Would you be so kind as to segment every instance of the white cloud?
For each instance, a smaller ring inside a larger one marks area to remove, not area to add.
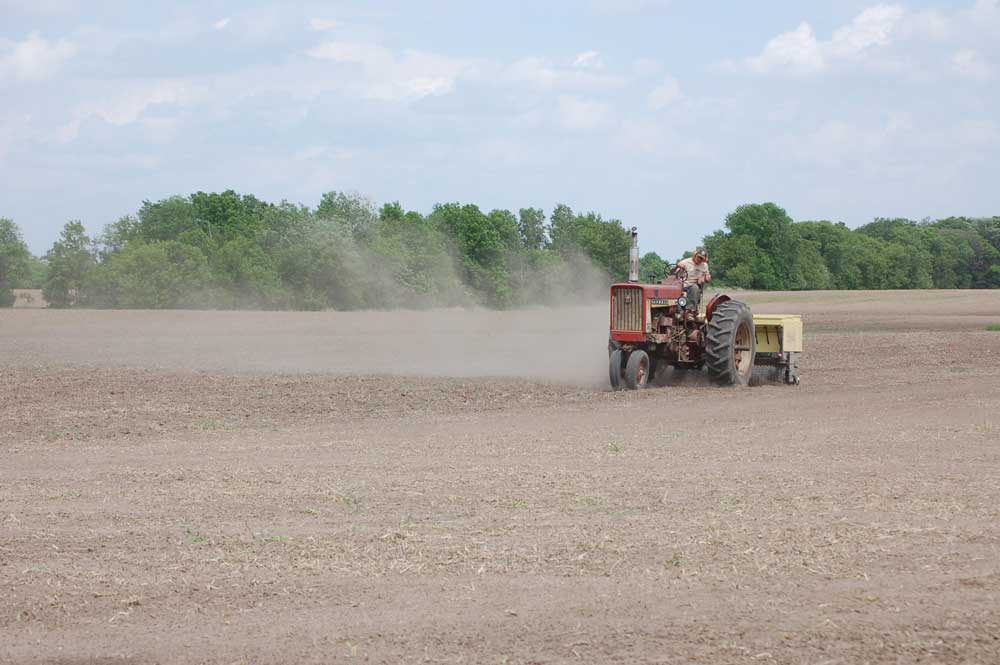
[[[904,9],[899,5],[879,4],[864,10],[848,25],[837,30],[827,46],[831,57],[842,57],[851,58],[859,56],[869,49],[888,45],[893,32],[898,26],[904,15]]]
[[[977,51],[970,49],[962,49],[953,54],[951,61],[958,74],[964,77],[976,80],[988,80],[992,78],[993,72],[990,66]]]
[[[558,100],[557,118],[560,126],[566,130],[575,131],[587,131],[596,129],[605,124],[610,115],[610,108],[606,103],[594,100],[573,96],[560,96]]]
[[[96,116],[113,125],[120,126],[127,125],[139,119],[148,108],[159,105],[186,105],[194,103],[205,97],[205,89],[191,82],[181,79],[166,79],[157,81],[139,81],[119,92],[98,101],[81,105],[78,110],[78,117]]]
[[[524,57],[504,67],[501,76],[510,83],[527,85],[541,91],[562,90],[595,91],[619,88],[625,84],[621,77],[597,71],[593,71],[589,68],[560,66],[547,59],[535,57]]]
[[[398,55],[380,45],[367,43],[330,41],[309,50],[308,54],[315,59],[332,61],[336,63],[360,65],[363,79],[356,85],[362,96],[376,100],[397,101],[445,94],[452,91],[458,79],[475,71],[473,62],[420,51],[407,50]]]
[[[51,42],[41,37],[37,32],[33,32],[22,42],[0,42],[0,53],[7,53],[0,57],[0,77],[9,71],[15,79],[31,81],[49,77],[77,52],[77,47],[73,42],[62,40]]]
[[[339,21],[333,19],[319,18],[310,18],[309,25],[311,30],[319,32],[324,32],[333,30],[340,25]]]
[[[327,42],[307,51],[308,55],[316,59],[332,61],[342,63],[353,63],[369,65],[373,67],[390,65],[393,61],[392,53],[387,49],[375,44],[351,42]]]
[[[816,38],[810,25],[803,21],[796,30],[779,35],[768,42],[760,55],[745,60],[750,69],[759,73],[785,69],[801,74],[821,71],[825,66],[825,60],[820,43]]]
[[[909,15],[899,28],[901,34],[909,37],[924,38],[935,40],[941,40],[947,38],[953,31],[954,18],[937,10],[930,9],[918,11]]]
[[[661,110],[681,99],[683,96],[680,86],[676,79],[669,75],[664,78],[662,83],[651,91],[647,97],[647,103],[650,109],[657,111]]]
[[[573,62],[573,66],[580,69],[604,69],[604,64],[599,52],[595,51],[587,51],[577,55]]]
[[[780,34],[769,41],[760,54],[746,59],[743,63],[751,70],[760,73],[783,71],[801,75],[821,72],[837,61],[861,59],[869,51],[889,45],[893,33],[898,27],[905,13],[900,5],[878,4],[864,10],[848,24],[836,30],[830,40],[822,41],[817,38],[810,24],[804,21],[793,31]]]
[[[213,23],[213,27],[217,30],[223,30],[230,24],[231,20],[228,16]]]

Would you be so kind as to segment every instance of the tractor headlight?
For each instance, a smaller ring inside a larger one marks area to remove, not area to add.
[[[678,308],[683,309],[685,309],[688,303],[687,298],[682,296],[683,297],[678,298],[677,303]]]

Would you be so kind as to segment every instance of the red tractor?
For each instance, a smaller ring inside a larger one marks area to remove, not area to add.
[[[639,283],[637,233],[633,226],[629,282],[611,285],[610,294],[609,374],[612,388],[643,389],[650,383],[659,367],[667,365],[684,370],[699,370],[706,367],[710,377],[720,384],[748,385],[753,371],[756,345],[755,322],[749,306],[724,295],[717,295],[709,301],[703,312],[689,303],[685,294],[683,269],[676,269],[659,284]]]

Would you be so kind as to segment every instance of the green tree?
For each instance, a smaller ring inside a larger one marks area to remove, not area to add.
[[[0,218],[0,306],[5,307],[12,305],[14,301],[13,289],[31,277],[31,255],[21,236],[20,231],[13,221],[5,218]]]
[[[784,288],[784,282],[771,256],[760,248],[753,236],[745,234],[727,234],[721,231],[706,238],[704,243],[709,254],[713,279],[718,279],[720,283],[742,288],[751,288],[765,290],[774,290]]]
[[[622,280],[627,278],[631,240],[630,234],[622,225],[620,221],[615,219],[605,220],[598,213],[574,214],[568,206],[560,204],[553,212],[550,230],[552,248],[568,259],[574,255],[582,254],[590,258],[596,267],[604,271],[611,279]]]
[[[358,309],[364,307],[378,307],[383,293],[371,287],[372,283],[370,277],[381,275],[373,270],[381,270],[381,266],[373,266],[374,262],[366,261],[347,229],[338,222],[327,220],[316,225],[302,243],[289,245],[277,253],[275,260],[275,270],[282,283],[290,288],[294,299],[293,306],[308,309],[322,309],[328,307],[344,310]]]
[[[380,213],[380,226],[370,248],[383,270],[395,283],[390,290],[401,298],[400,304],[417,307],[435,305],[455,305],[468,303],[468,294],[456,270],[450,240],[434,222],[413,211],[406,212],[398,203],[384,205]]]
[[[640,279],[651,279],[654,281],[662,280],[666,275],[670,267],[667,262],[655,252],[647,252],[640,258],[639,267]]]
[[[96,260],[91,241],[85,232],[83,225],[78,221],[71,221],[66,224],[60,236],[46,255],[48,266],[47,278],[43,288],[43,295],[52,307],[66,307],[85,300],[85,295],[82,290],[92,272],[96,266]]]
[[[196,302],[198,294],[209,284],[211,278],[207,260],[200,250],[177,241],[155,241],[151,243],[134,242],[112,256],[108,263],[100,268],[109,272],[106,282],[110,291],[106,296],[110,304],[118,307],[156,309],[172,308]]]
[[[134,225],[130,219],[123,218],[109,228],[102,238],[102,244],[112,248],[120,248],[133,239],[138,238],[147,241],[177,240],[181,234],[199,229],[210,237],[220,234],[222,229],[213,229],[208,222],[199,222],[196,209],[189,198],[174,196],[155,203],[144,201]]]
[[[279,276],[275,270],[269,256],[255,243],[249,238],[241,237],[226,242],[212,257],[211,266],[215,281],[229,296],[227,304],[236,307],[261,307],[268,308],[282,306],[282,295]]]
[[[35,289],[42,289],[47,277],[48,270],[48,266],[45,260],[32,256],[29,260],[29,273],[17,284],[15,288]]]
[[[872,223],[859,227],[855,232],[884,241],[884,256],[889,259],[886,266],[887,271],[881,284],[874,288],[932,288],[932,248],[934,232],[929,227],[910,220],[899,218],[876,218]]]
[[[545,243],[545,214],[543,210],[536,208],[521,208],[519,212],[518,225],[518,231],[524,248],[531,250],[543,249]]]
[[[252,238],[264,229],[264,219],[267,211],[274,206],[263,202],[251,195],[241,195],[231,190],[220,193],[197,192],[189,198],[194,211],[197,227],[216,242],[228,241],[243,237]]]
[[[486,215],[475,205],[462,205],[458,203],[436,205],[428,220],[454,241],[459,260],[460,271],[464,282],[479,295],[484,304],[500,307],[510,306],[514,296],[505,260],[508,253],[518,241],[516,221],[511,213],[504,211],[494,211]]]
[[[325,220],[337,222],[347,230],[355,240],[362,241],[370,240],[375,232],[376,223],[379,219],[372,202],[367,198],[358,194],[349,194],[335,191],[331,191],[322,195],[320,203],[316,211],[316,217],[321,220]]]
[[[106,225],[96,241],[99,258],[104,261],[123,249],[131,242],[141,238],[141,230],[139,218],[127,214],[111,224]]]
[[[784,210],[772,202],[760,204],[749,204],[740,206],[726,217],[725,225],[736,244],[740,249],[740,256],[732,267],[744,266],[739,272],[749,271],[752,276],[752,288],[765,289],[784,289],[790,286],[793,260],[798,250],[796,235],[791,231],[792,220]],[[727,267],[720,266],[719,257],[710,253],[714,268],[719,268],[720,276],[724,276]]]

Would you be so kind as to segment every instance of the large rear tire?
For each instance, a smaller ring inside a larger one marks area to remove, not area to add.
[[[720,384],[746,386],[750,381],[753,371],[755,348],[755,335],[752,315],[748,306],[741,302],[729,300],[719,305],[713,311],[711,320],[708,325],[705,352],[706,363],[709,375],[712,379]]]
[[[622,386],[623,375],[622,360],[622,353],[620,349],[614,349],[609,355],[609,378],[612,391],[620,390]]]
[[[624,375],[625,384],[631,390],[640,390],[646,388],[650,379],[650,359],[647,353],[641,350],[633,350],[629,356],[627,362]]]

